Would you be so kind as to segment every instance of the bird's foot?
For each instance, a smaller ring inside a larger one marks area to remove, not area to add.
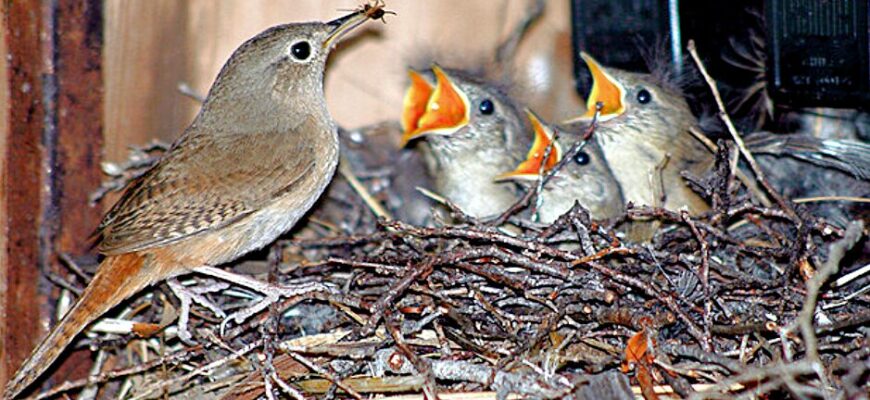
[[[242,310],[236,312],[226,317],[221,324],[220,329],[221,336],[223,336],[226,326],[229,322],[242,323],[252,316],[257,314],[281,299],[303,295],[315,292],[327,292],[332,291],[329,287],[319,282],[308,282],[289,285],[279,285],[261,281],[247,276],[237,274],[213,267],[201,267],[194,270],[199,273],[224,280],[253,290],[265,296],[255,304]]]
[[[213,283],[205,286],[188,288],[182,284],[176,279],[172,278],[167,281],[170,288],[179,300],[181,304],[181,308],[178,323],[178,336],[181,341],[188,345],[195,345],[196,343],[192,338],[189,328],[189,321],[190,307],[194,301],[208,309],[218,317],[223,319],[227,318],[225,312],[218,306],[204,296],[203,294],[223,290],[229,287],[229,284],[222,282]]]

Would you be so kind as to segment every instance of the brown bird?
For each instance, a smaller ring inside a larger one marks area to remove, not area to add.
[[[99,250],[105,257],[92,280],[76,303],[32,353],[6,387],[4,398],[13,398],[35,381],[86,326],[119,303],[148,286],[164,279],[224,263],[267,244],[292,227],[314,203],[332,178],[338,159],[337,128],[325,105],[323,79],[327,56],[342,36],[369,19],[383,17],[382,5],[377,4],[327,23],[316,22],[281,25],[268,29],[244,43],[235,51],[220,71],[195,119],[162,159],[141,177],[131,183],[123,196],[104,218],[99,228],[101,239]]]
[[[592,218],[605,219],[620,216],[624,210],[624,202],[621,190],[596,142],[590,139],[574,157],[575,158],[566,164],[543,186],[539,195],[541,199],[538,215],[541,222],[551,223],[574,206],[576,201],[589,211]],[[555,167],[562,159],[567,151],[582,137],[581,133],[543,123],[530,109],[526,111],[534,132],[534,141],[527,154],[526,159],[512,171],[498,176],[498,180],[512,179],[522,182],[529,190],[533,190],[540,178]],[[552,146],[546,161],[544,159],[551,144]]]
[[[585,122],[593,119],[598,101],[603,104],[598,120],[599,124],[593,136],[599,145],[616,179],[619,183],[626,201],[630,201],[637,205],[661,206],[673,210],[686,206],[691,213],[703,212],[710,206],[697,194],[689,188],[680,173],[685,170],[699,177],[712,166],[713,158],[703,144],[692,136],[689,130],[698,123],[681,93],[669,87],[649,74],[634,73],[612,68],[604,68],[588,54],[581,53],[593,77],[593,85],[587,101],[587,113],[575,122]]]
[[[402,122],[404,130],[402,145],[425,136],[429,151],[429,170],[434,179],[436,192],[450,200],[466,213],[476,217],[485,217],[498,214],[513,205],[519,198],[518,188],[511,182],[495,182],[496,176],[508,166],[517,165],[522,159],[531,137],[518,108],[506,93],[497,85],[458,70],[446,71],[435,65],[432,69],[436,83],[432,84],[423,75],[410,70],[411,83],[404,100]]]
[[[688,186],[680,173],[685,170],[695,176],[704,176],[713,164],[713,154],[689,131],[699,125],[683,95],[664,80],[653,74],[632,73],[602,66],[586,53],[581,53],[593,77],[593,86],[587,101],[587,113],[578,122],[591,120],[595,113],[596,103],[601,102],[603,106],[599,116],[599,123],[593,137],[600,145],[608,164],[621,187],[625,200],[636,204],[661,206],[673,210],[685,207],[694,214],[709,209],[708,204]],[[866,180],[870,173],[870,147],[859,142],[846,140],[821,140],[802,135],[774,135],[764,132],[747,135],[745,142],[750,152],[765,153],[796,158],[823,168],[845,171],[860,180]],[[787,176],[772,183],[786,191],[804,192],[803,182]],[[644,232],[642,224],[635,224],[629,236],[636,240],[648,239],[651,232]],[[763,168],[769,170],[782,169],[783,163],[763,162]],[[827,186],[821,182],[810,186]]]

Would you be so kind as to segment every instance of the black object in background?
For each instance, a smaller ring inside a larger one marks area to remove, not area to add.
[[[864,108],[870,106],[870,32],[868,28],[868,0],[765,0],[768,51],[767,62],[768,81],[774,101],[799,106],[814,106]]]
[[[668,0],[572,0],[572,41],[574,48],[574,68],[578,92],[584,96],[588,91],[592,83],[585,65],[578,55],[581,50],[588,52],[600,62],[606,65],[628,70],[641,71],[646,70],[646,63],[641,49],[645,46],[660,44],[664,38],[668,36]]]
[[[726,2],[662,0],[571,0],[575,72],[578,93],[585,97],[591,85],[591,78],[578,52],[584,49],[605,65],[641,72],[647,71],[647,57],[667,58],[677,69],[688,39],[694,39],[706,67],[719,83],[731,88],[749,87],[755,78],[752,72],[736,68],[723,59],[723,54],[752,35],[765,35],[766,54],[760,54],[760,63],[766,65],[767,90],[777,104],[805,107],[825,107],[870,108],[870,38],[868,0],[733,0]],[[669,6],[677,5],[675,13],[669,12]]]

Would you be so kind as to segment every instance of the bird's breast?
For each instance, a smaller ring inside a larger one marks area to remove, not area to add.
[[[336,134],[323,141],[314,149],[315,156],[311,158],[311,164],[297,177],[286,177],[290,186],[268,204],[239,221],[191,240],[183,241],[181,247],[174,253],[181,254],[202,254],[202,258],[184,260],[183,264],[193,268],[203,265],[217,265],[233,260],[244,254],[264,247],[289,230],[301,219],[320,197],[333,178],[338,162],[338,139]],[[290,155],[298,157],[303,155]]]

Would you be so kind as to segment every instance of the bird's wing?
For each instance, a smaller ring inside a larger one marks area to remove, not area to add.
[[[848,173],[861,180],[870,180],[870,145],[855,140],[843,139],[820,139],[806,134],[774,134],[766,132],[758,132],[747,137],[745,141],[750,151],[758,153],[793,157],[826,168],[834,168]]]
[[[318,161],[312,136],[321,136],[323,132],[316,132],[319,126],[310,119],[292,131],[279,133],[187,135],[162,159],[149,171],[130,185],[122,197],[105,217],[98,229],[101,239],[99,250],[106,254],[116,254],[159,246],[228,225],[266,206],[276,198],[294,187],[312,168]]]

